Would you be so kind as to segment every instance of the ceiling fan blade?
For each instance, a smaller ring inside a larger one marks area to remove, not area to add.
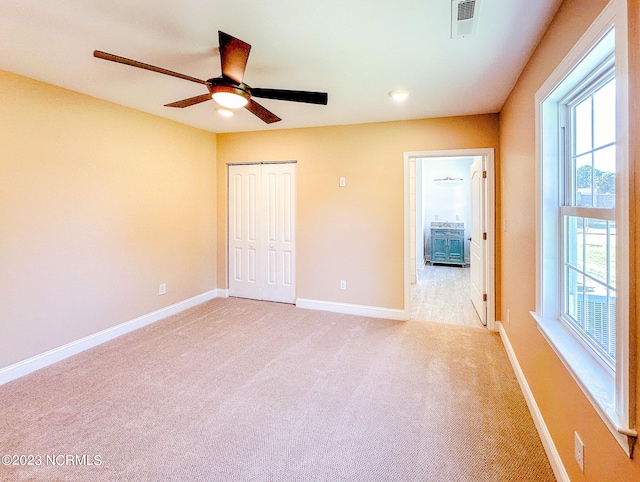
[[[277,89],[251,88],[251,92],[252,96],[262,98],[289,101],[326,105],[327,105],[328,99],[328,93]]]
[[[93,52],[94,57],[140,68],[163,74],[206,85],[208,82],[193,77],[168,70],[148,64],[111,54],[96,50]]]
[[[204,94],[186,99],[168,104],[164,105],[168,107],[172,107],[183,108],[210,100],[212,100],[211,93],[206,93],[208,94]]]
[[[249,103],[244,107],[262,120],[266,123],[269,124],[280,121],[282,119],[277,116],[258,103],[249,98]]]
[[[231,79],[238,84],[242,83],[245,70],[251,47],[249,44],[219,30],[219,46],[221,61],[222,72],[223,76]]]

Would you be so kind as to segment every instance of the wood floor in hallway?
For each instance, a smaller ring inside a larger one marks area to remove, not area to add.
[[[423,269],[418,269],[417,282],[411,286],[411,319],[418,321],[427,321],[466,326],[484,328],[470,300],[470,269],[454,266],[428,265]]]

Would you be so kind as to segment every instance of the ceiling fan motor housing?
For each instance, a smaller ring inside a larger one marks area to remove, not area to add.
[[[249,86],[244,83],[237,83],[230,79],[223,77],[218,77],[207,80],[207,85],[210,92],[212,94],[220,92],[224,92],[237,95],[249,100],[251,96],[251,91]]]

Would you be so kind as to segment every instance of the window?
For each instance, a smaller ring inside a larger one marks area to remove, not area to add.
[[[536,94],[537,188],[538,192],[536,246],[537,271],[536,311],[532,312],[540,331],[576,381],[626,453],[630,456],[638,433],[629,427],[631,400],[629,385],[629,292],[629,194],[627,58],[626,1],[612,0]]]
[[[560,213],[563,242],[562,260],[563,272],[561,317],[576,333],[587,349],[591,349],[601,362],[611,369],[615,369],[615,299],[615,246],[616,98],[614,59],[612,54],[591,72],[559,105],[560,144],[566,147],[559,154],[561,185],[564,190],[561,200]]]

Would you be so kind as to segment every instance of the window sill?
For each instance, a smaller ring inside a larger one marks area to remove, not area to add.
[[[559,321],[540,317],[537,313],[531,312],[531,314],[536,321],[539,330],[577,383],[627,455],[631,458],[633,445],[638,433],[621,422],[615,408],[615,397],[616,389],[614,376],[591,357],[563,324]]]

